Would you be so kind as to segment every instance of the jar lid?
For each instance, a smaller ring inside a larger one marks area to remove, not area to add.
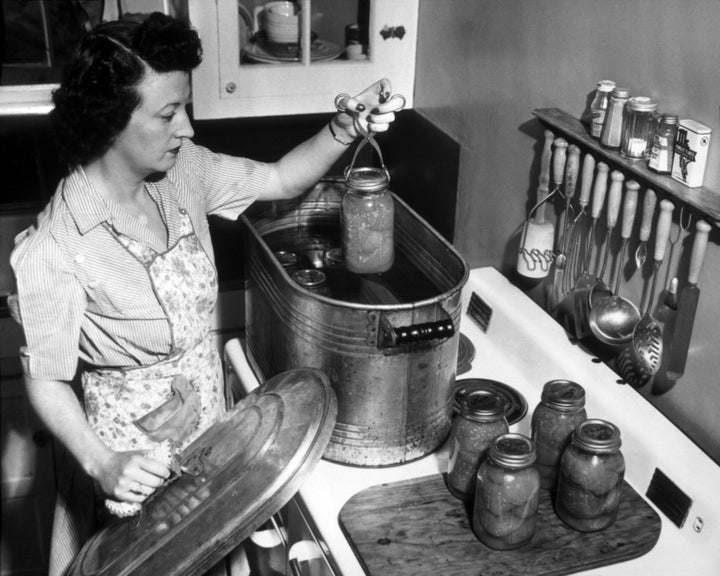
[[[656,111],[657,107],[657,102],[653,98],[642,96],[636,96],[631,98],[630,98],[626,106],[630,109],[641,112],[652,112]]]
[[[327,281],[327,276],[323,271],[315,269],[302,269],[293,272],[292,279],[300,285],[308,289],[314,289],[323,286]]]
[[[630,98],[630,92],[628,88],[622,87],[618,87],[616,86],[611,93],[611,97],[617,99],[626,99]]]
[[[346,175],[346,185],[354,190],[366,192],[373,192],[385,189],[389,183],[389,176],[387,170],[383,168],[371,167],[359,167],[350,169]]]
[[[594,453],[609,453],[617,451],[622,445],[620,431],[613,423],[599,419],[588,419],[583,422],[574,430],[572,440],[578,446]]]
[[[298,257],[296,253],[288,251],[281,251],[283,250],[274,252],[275,256],[283,267],[287,269],[297,265]]]
[[[456,396],[460,412],[467,419],[479,422],[493,422],[505,417],[505,404],[502,398],[494,392],[487,390],[471,390]]]
[[[572,381],[559,379],[547,382],[544,386],[541,396],[541,401],[551,407],[561,411],[567,411],[576,410],[585,406],[585,391],[582,386]]]
[[[331,268],[338,268],[344,266],[344,254],[342,248],[333,248],[325,252],[324,259],[326,267]]]
[[[601,91],[602,92],[611,92],[616,86],[615,82],[614,82],[610,80],[600,80],[597,84],[597,89]]]
[[[496,463],[509,468],[524,468],[534,463],[537,457],[535,444],[530,438],[524,435],[515,433],[508,433],[497,436],[493,441],[488,452],[488,457],[496,462]]]
[[[679,116],[677,114],[671,113],[663,113],[661,117],[661,122],[670,125],[674,125],[678,124],[679,120]]]

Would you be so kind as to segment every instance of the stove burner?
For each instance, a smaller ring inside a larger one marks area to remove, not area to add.
[[[475,348],[470,339],[461,332],[459,341],[456,376],[469,372],[472,366],[471,364],[475,356]]]
[[[458,404],[457,399],[459,395],[467,393],[471,391],[481,390],[494,392],[502,398],[505,404],[505,415],[509,425],[513,424],[521,420],[527,412],[528,408],[526,400],[517,390],[506,384],[493,380],[477,378],[468,378],[466,379],[456,380],[454,396],[455,396],[454,411],[456,414],[458,410]]]

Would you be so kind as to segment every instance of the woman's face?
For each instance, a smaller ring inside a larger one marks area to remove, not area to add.
[[[190,79],[188,73],[180,71],[157,73],[148,68],[148,72],[137,88],[140,96],[140,104],[134,111],[127,126],[118,136],[109,151],[134,175],[144,178],[153,173],[166,172],[174,166],[183,138],[191,138],[194,133],[185,109],[190,101]]]

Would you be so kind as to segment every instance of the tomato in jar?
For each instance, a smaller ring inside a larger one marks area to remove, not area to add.
[[[477,471],[494,438],[509,431],[505,413],[505,405],[503,399],[494,392],[483,390],[471,390],[455,397],[460,411],[453,421],[450,436],[450,451],[447,480],[450,492],[456,497],[465,501],[471,501],[474,495]]]
[[[533,538],[536,528],[540,494],[540,476],[534,464],[536,460],[536,451],[532,439],[520,434],[508,433],[496,437],[489,448],[487,457],[481,464],[478,471],[473,511],[473,529],[478,538],[489,547],[500,550],[507,550],[520,547],[528,543]]]
[[[610,526],[615,520],[617,516],[624,477],[625,465],[624,458],[620,449],[621,445],[620,430],[613,424],[601,419],[588,419],[575,430],[570,444],[563,453],[558,481],[555,509],[559,518],[569,526],[579,531],[586,532],[600,531]]]
[[[537,453],[537,461],[536,465],[540,474],[542,488],[554,490],[556,486],[559,466],[563,452],[569,443],[573,432],[577,426],[587,418],[585,407],[585,390],[577,383],[567,380],[553,380],[544,385],[540,402],[533,412],[531,424],[531,436],[536,445]]]

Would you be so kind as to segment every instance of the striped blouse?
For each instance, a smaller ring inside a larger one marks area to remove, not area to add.
[[[170,326],[143,266],[121,246],[102,223],[108,222],[125,235],[141,240],[147,232],[138,222],[95,191],[80,169],[62,180],[53,198],[38,218],[37,224],[18,235],[11,259],[17,282],[19,307],[26,340],[27,355],[26,372],[35,379],[70,380],[75,376],[79,358],[93,366],[112,367],[146,365],[164,358],[171,348]],[[214,153],[185,139],[175,165],[161,180],[148,184],[148,191],[158,205],[168,231],[168,246],[173,246],[179,237],[179,208],[187,210],[200,241],[210,258],[214,261],[207,216],[211,214],[234,220],[263,192],[269,180],[269,167],[261,162]]]

